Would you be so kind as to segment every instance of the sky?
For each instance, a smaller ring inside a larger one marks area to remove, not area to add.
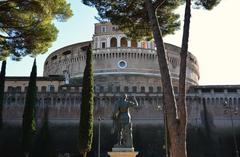
[[[201,9],[193,9],[192,14],[190,30],[189,47],[190,52],[197,57],[199,63],[200,73],[199,85],[229,85],[240,84],[240,38],[240,13],[239,8],[240,4],[240,0],[222,0],[222,2],[212,10],[208,11]],[[48,52],[37,57],[38,72],[38,76],[43,76],[43,68],[44,62],[48,55],[60,48],[72,44],[92,40],[92,36],[94,32],[94,23],[99,22],[93,17],[97,16],[97,11],[93,8],[83,5],[80,0],[68,0],[75,15],[66,22],[54,22],[59,31],[57,40],[53,44],[51,48],[49,48]],[[29,57],[25,57],[19,62],[8,59],[6,73],[7,76],[29,76],[30,74],[33,58]],[[182,32],[182,28],[173,35],[169,35],[164,38],[164,42],[170,43],[181,47]],[[183,18],[184,8],[182,5],[176,12],[180,13],[182,26],[183,24]]]

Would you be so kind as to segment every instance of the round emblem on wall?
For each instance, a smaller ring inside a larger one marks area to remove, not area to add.
[[[120,60],[118,63],[118,67],[122,69],[126,68],[127,66],[127,62],[124,60]]]

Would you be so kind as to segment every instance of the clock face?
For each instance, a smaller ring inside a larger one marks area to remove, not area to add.
[[[127,62],[124,60],[120,60],[117,65],[119,65],[117,66],[121,69],[123,69],[127,67]]]

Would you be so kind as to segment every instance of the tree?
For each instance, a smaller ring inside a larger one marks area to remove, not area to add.
[[[172,1],[172,0],[164,2],[164,0],[154,0],[156,1],[148,0],[128,0],[114,1],[108,0],[104,1],[92,0],[83,0],[84,4],[96,7],[98,11],[100,18],[104,19],[108,19],[114,24],[118,24],[121,31],[125,32],[131,36],[140,38],[142,34],[142,36],[147,36],[147,38],[153,37],[156,45],[159,65],[160,68],[161,80],[163,88],[166,119],[167,123],[167,128],[169,135],[169,149],[171,157],[183,157],[181,149],[185,144],[186,140],[178,137],[180,132],[179,127],[180,119],[176,103],[176,99],[174,94],[168,65],[167,56],[164,45],[163,39],[163,35],[169,34],[174,32],[178,27],[176,24],[176,20],[178,16],[173,13],[173,10],[179,5],[179,1]],[[170,28],[171,32],[165,31]]]
[[[51,45],[53,41],[55,41],[57,37],[58,32],[52,21],[56,19],[59,21],[64,21],[72,16],[70,5],[66,3],[66,0],[56,0],[52,1],[46,0],[23,0],[5,0],[0,2],[0,60],[10,55],[14,59],[19,60],[23,56],[30,54],[33,55],[45,53]]]
[[[36,60],[35,58],[33,65],[31,73],[27,91],[26,96],[24,111],[23,115],[22,126],[22,143],[23,151],[26,157],[28,157],[30,152],[31,152],[33,144],[34,136],[36,132],[36,118],[35,120],[36,114],[36,110],[37,92],[36,79],[37,73]]]
[[[81,154],[85,157],[86,157],[88,152],[90,151],[92,146],[93,130],[93,123],[94,119],[93,117],[94,99],[94,86],[93,73],[92,54],[91,46],[90,44],[86,52],[87,59],[86,60],[86,65],[84,71],[83,81],[82,86],[82,96],[81,111],[80,116],[79,135],[79,148],[80,154]]]
[[[151,38],[151,34],[152,34],[156,44],[162,83],[163,88],[166,119],[167,128],[169,135],[169,148],[170,156],[175,157],[183,157],[187,156],[186,151],[186,130],[187,122],[186,99],[186,87],[185,83],[186,77],[186,68],[188,45],[187,46],[188,41],[190,17],[190,15],[188,20],[186,17],[190,12],[186,9],[183,40],[181,53],[181,57],[179,81],[179,90],[178,103],[176,102],[176,98],[174,94],[167,60],[167,55],[164,46],[163,39],[163,35],[168,34],[165,30],[171,28],[171,33],[177,29],[173,29],[172,25],[163,24],[169,21],[169,18],[173,20],[169,15],[173,15],[172,11],[179,5],[178,1],[174,1],[170,0],[169,1],[161,0],[144,0],[116,1],[107,0],[103,2],[96,0],[83,0],[83,3],[87,5],[96,7],[100,16],[99,20],[106,19],[110,20],[113,24],[117,24],[121,30],[132,37],[136,37],[139,38],[146,35]],[[196,4],[204,6],[206,8],[212,8],[212,6],[216,5],[218,0],[196,0]],[[186,0],[187,2],[186,8],[190,7],[189,2],[191,0]]]
[[[186,95],[186,87],[185,83],[186,77],[186,68],[188,52],[188,48],[189,32],[190,28],[191,8],[191,0],[186,0],[185,12],[184,16],[184,20],[183,33],[182,39],[181,54],[180,52],[181,58],[180,66],[179,83],[179,97],[177,105],[178,105],[179,111],[179,115],[181,118],[181,123],[179,123],[180,127],[179,125],[180,134],[181,133],[179,138],[184,139],[186,141],[187,119],[187,114]],[[200,6],[208,10],[212,9],[215,6],[221,1],[219,0],[195,0],[195,5]],[[180,154],[187,156],[186,146],[186,142],[184,144],[185,145],[184,148],[180,149],[182,150],[182,153]]]
[[[3,62],[2,60],[2,65],[0,75],[0,130],[2,129],[3,125],[3,116],[2,118],[3,106],[4,94],[5,78],[6,64],[6,60],[4,60]]]
[[[146,6],[144,0],[125,0],[117,1],[107,0],[103,1],[95,0],[82,0],[85,5],[91,6],[96,8],[100,17],[96,18],[102,22],[109,21],[114,24],[118,25],[119,29],[123,31],[127,36],[131,38],[140,39],[144,38],[149,40],[153,38],[152,28],[149,24],[149,19]],[[164,36],[168,34],[172,34],[180,28],[179,15],[172,12],[180,5],[180,0],[173,1],[171,0],[170,1],[166,1],[164,6],[160,9],[156,10],[158,15],[157,18],[161,26],[161,30]],[[155,2],[154,7],[156,9],[159,2]]]

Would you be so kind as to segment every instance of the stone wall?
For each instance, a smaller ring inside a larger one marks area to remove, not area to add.
[[[188,113],[190,124],[199,126],[205,124],[205,119],[204,114],[207,113],[211,125],[218,127],[222,127],[231,126],[231,115],[235,125],[240,125],[240,112],[237,110],[240,106],[240,95],[239,97],[240,88],[236,86],[219,88],[217,91],[210,87],[206,88],[200,86],[190,87],[190,90],[187,95]],[[117,91],[109,92],[104,89],[104,91],[96,90],[95,96],[94,116],[96,120],[100,116],[107,122],[111,123],[111,117],[114,106],[114,102],[125,93],[128,93],[130,101],[134,95],[139,103],[139,107],[131,110],[133,120],[137,123],[163,123],[162,98],[162,92],[150,91],[141,92],[138,87],[138,92],[131,92],[133,91],[123,92],[124,88],[118,92]],[[49,116],[51,120],[57,123],[78,122],[80,115],[81,95],[81,91],[77,92],[73,90],[66,90],[59,92],[38,92],[37,115],[38,119],[41,120],[43,116],[44,107],[49,106]],[[11,123],[20,123],[21,121],[25,98],[26,93],[22,92],[15,93],[11,92],[5,92],[4,109],[4,121]],[[231,110],[224,105],[224,100],[231,106]],[[206,109],[204,109],[203,102],[206,101]],[[223,93],[219,91],[219,89],[223,90]]]

